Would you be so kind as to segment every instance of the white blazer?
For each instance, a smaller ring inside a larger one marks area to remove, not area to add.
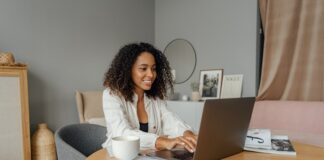
[[[101,145],[105,148],[111,149],[111,138],[117,136],[134,135],[140,137],[140,144],[141,148],[155,148],[155,144],[156,140],[159,136],[164,135],[169,137],[173,137],[182,136],[184,131],[188,130],[192,130],[192,128],[184,122],[176,115],[167,109],[166,102],[160,99],[155,100],[144,95],[144,104],[148,117],[148,132],[144,132],[139,129],[139,121],[137,115],[137,104],[138,98],[136,94],[134,94],[133,103],[127,101],[122,97],[110,93],[110,89],[106,88],[103,92],[103,109],[107,126],[107,140]]]

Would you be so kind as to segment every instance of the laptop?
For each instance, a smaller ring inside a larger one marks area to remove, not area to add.
[[[244,145],[247,132],[255,100],[255,98],[237,98],[233,99],[210,99],[205,101],[201,122],[200,127],[196,149],[195,153],[191,153],[183,149],[179,150],[179,149],[157,151],[146,154],[148,156],[161,158],[170,160],[171,159],[178,160],[176,159],[192,160],[190,159],[199,160],[215,160],[220,159],[242,152]]]

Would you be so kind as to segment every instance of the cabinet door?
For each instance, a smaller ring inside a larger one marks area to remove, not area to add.
[[[30,160],[30,141],[29,118],[28,100],[27,77],[27,73],[26,68],[22,67],[6,67],[0,66],[0,127],[1,125],[0,134],[0,159],[25,160]]]

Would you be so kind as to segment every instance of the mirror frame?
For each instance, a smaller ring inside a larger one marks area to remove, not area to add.
[[[194,55],[194,66],[191,72],[188,77],[183,80],[178,82],[174,81],[174,84],[180,84],[184,83],[189,80],[192,76],[196,68],[197,62],[197,55],[195,49],[192,44],[192,42],[191,44],[188,40],[180,38],[177,38],[168,43],[164,49],[163,54],[168,58],[166,54],[165,53],[167,49],[170,45],[176,41],[181,40],[182,40],[189,44],[191,47],[193,51]]]

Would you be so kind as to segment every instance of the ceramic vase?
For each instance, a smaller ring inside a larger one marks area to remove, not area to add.
[[[200,99],[200,93],[197,91],[195,91],[191,93],[191,100],[194,101],[199,101]]]

